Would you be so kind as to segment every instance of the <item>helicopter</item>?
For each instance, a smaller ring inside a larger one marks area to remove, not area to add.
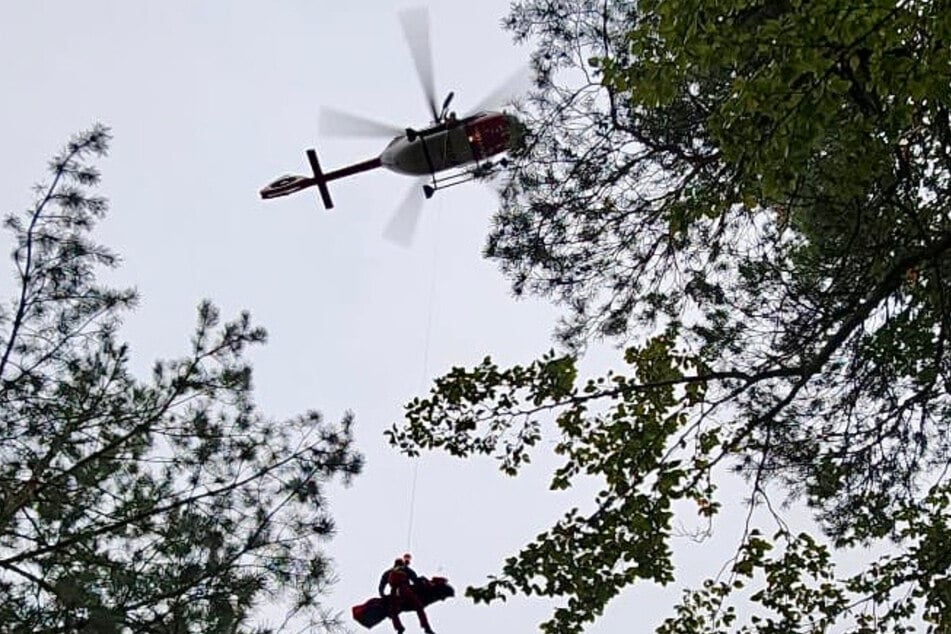
[[[312,148],[305,151],[312,175],[283,175],[260,190],[261,199],[273,199],[316,187],[326,210],[335,206],[328,187],[329,182],[380,168],[426,180],[422,187],[425,199],[431,198],[436,191],[492,175],[509,164],[505,155],[521,146],[527,129],[515,116],[482,106],[501,102],[527,82],[527,71],[523,69],[514,75],[482,102],[472,113],[459,117],[449,109],[454,96],[453,91],[437,106],[429,40],[428,12],[421,8],[400,12],[400,20],[432,118],[425,128],[401,128],[324,107],[321,113],[321,127],[344,136],[368,136],[385,135],[393,137],[378,156],[326,172],[322,170],[316,151]]]

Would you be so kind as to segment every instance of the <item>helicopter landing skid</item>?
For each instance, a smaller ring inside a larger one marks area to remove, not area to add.
[[[494,174],[497,167],[506,167],[508,163],[507,159],[502,159],[496,162],[488,161],[477,164],[474,168],[458,171],[441,177],[437,177],[434,172],[432,176],[432,183],[423,185],[423,191],[426,199],[431,199],[437,191],[475,180],[486,178]]]

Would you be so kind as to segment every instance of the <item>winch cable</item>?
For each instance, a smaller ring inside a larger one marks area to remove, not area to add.
[[[422,366],[419,384],[418,393],[422,394],[428,382],[429,360],[432,330],[433,326],[437,288],[439,234],[438,227],[441,214],[435,212],[434,231],[436,238],[433,242],[432,263],[430,269],[431,273],[429,290],[422,359]],[[414,525],[416,499],[420,457],[416,456],[413,460],[406,545],[407,552],[412,552],[412,540]]]

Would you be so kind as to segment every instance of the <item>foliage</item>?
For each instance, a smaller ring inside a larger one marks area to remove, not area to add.
[[[316,601],[333,577],[328,561],[317,545],[334,530],[324,496],[325,485],[338,476],[347,481],[360,470],[361,458],[353,449],[350,417],[335,426],[311,411],[288,421],[272,421],[260,414],[252,399],[251,369],[244,357],[247,347],[265,342],[265,331],[252,325],[248,314],[225,324],[211,303],[201,303],[190,352],[178,360],[157,362],[148,381],[137,380],[129,370],[129,347],[116,339],[121,316],[136,304],[136,292],[99,285],[96,275],[101,267],[116,267],[117,257],[89,236],[108,206],[89,190],[100,178],[89,159],[106,153],[109,131],[99,125],[72,140],[50,164],[52,181],[38,187],[34,207],[5,221],[14,238],[15,295],[0,316],[3,335],[0,351],[0,618],[3,632],[250,632],[249,615],[263,601],[291,597],[295,609],[328,625],[334,620]]]
[[[590,513],[574,510],[505,564],[501,575],[469,594],[487,602],[516,592],[564,597],[567,602],[544,627],[551,632],[579,632],[618,592],[640,578],[668,584],[674,577],[669,550],[672,520],[679,512],[715,516],[721,507],[715,485],[729,469],[747,477],[751,504],[766,503],[779,529],[744,533],[727,575],[690,594],[661,632],[822,631],[833,624],[855,632],[896,631],[925,616],[935,632],[949,626],[949,574],[947,512],[951,373],[949,287],[951,156],[951,7],[947,1],[733,0],[521,0],[507,23],[520,38],[534,38],[539,85],[521,112],[533,134],[519,155],[486,251],[513,280],[515,291],[550,296],[568,311],[558,333],[570,353],[503,370],[489,361],[471,370],[457,369],[438,381],[429,397],[409,404],[406,425],[390,436],[406,452],[439,447],[458,455],[493,454],[514,474],[549,428],[565,463],[552,477],[553,488],[566,488],[580,476],[597,476],[603,484]],[[591,380],[577,380],[573,356],[599,336],[624,342],[626,370]],[[894,540],[893,553],[854,577],[836,577],[830,555],[838,550]],[[809,506],[824,536],[813,537],[788,529],[768,492]]]

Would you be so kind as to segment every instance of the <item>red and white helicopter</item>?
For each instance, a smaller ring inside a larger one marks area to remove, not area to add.
[[[328,187],[328,182],[383,167],[396,173],[424,178],[427,182],[422,187],[425,198],[431,198],[436,191],[475,179],[489,176],[507,164],[505,157],[495,159],[519,147],[525,135],[525,127],[513,115],[487,109],[493,104],[502,103],[529,83],[529,75],[525,69],[513,76],[489,96],[470,114],[460,117],[449,110],[453,92],[437,108],[429,39],[428,14],[425,9],[413,9],[400,13],[401,24],[419,76],[433,121],[424,129],[401,128],[330,109],[324,109],[321,114],[321,129],[332,134],[348,136],[391,136],[392,140],[377,157],[326,172],[322,171],[315,149],[305,151],[313,175],[283,175],[259,191],[263,199],[278,198],[316,186],[325,208],[330,210],[334,206]]]

